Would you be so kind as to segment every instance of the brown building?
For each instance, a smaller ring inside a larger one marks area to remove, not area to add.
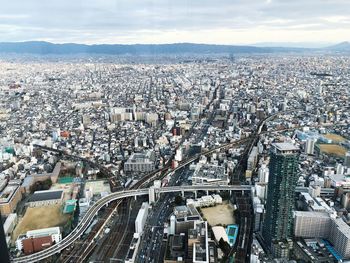
[[[53,243],[51,236],[43,236],[45,237],[29,238],[22,240],[23,247],[23,251],[26,255],[38,252],[47,248],[51,246]]]
[[[1,193],[0,191],[0,211],[2,215],[9,215],[9,214],[14,212],[16,208],[18,203],[20,202],[22,198],[22,194],[20,190],[20,185],[16,183],[12,183],[11,180],[9,183]]]

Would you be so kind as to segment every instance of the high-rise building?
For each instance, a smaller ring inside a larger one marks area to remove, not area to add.
[[[348,151],[345,156],[344,165],[345,166],[349,168],[350,168],[350,151]]]
[[[259,182],[264,183],[268,183],[269,177],[269,170],[265,164],[262,164],[258,171],[258,174]]]
[[[311,155],[315,154],[314,153],[315,142],[314,139],[309,139],[306,141],[305,148],[305,153]]]
[[[288,248],[288,242],[287,240],[291,238],[293,233],[293,219],[294,201],[295,189],[298,177],[297,172],[299,152],[299,148],[290,143],[274,143],[271,150],[269,167],[270,173],[269,177],[266,210],[266,215],[263,228],[263,237],[267,245],[274,251],[280,251],[273,248],[274,244],[278,244],[279,247],[282,241]],[[273,255],[278,257],[281,255]]]

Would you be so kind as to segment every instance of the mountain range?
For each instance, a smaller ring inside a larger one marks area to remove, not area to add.
[[[276,46],[272,47],[264,46],[232,45],[223,45],[203,44],[185,43],[163,44],[132,44],[128,45],[116,44],[98,44],[92,45],[69,43],[61,44],[57,44],[41,41],[30,41],[26,42],[0,42],[0,53],[39,54],[39,55],[52,54],[59,54],[63,55],[68,54],[98,54],[121,55],[143,55],[166,54],[224,54],[247,53],[257,53],[310,52],[350,52],[350,42],[343,42],[336,45],[330,46],[323,48],[281,47]]]

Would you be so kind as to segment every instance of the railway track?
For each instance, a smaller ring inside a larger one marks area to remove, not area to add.
[[[109,234],[102,244],[99,248],[100,251],[97,252],[98,256],[98,258],[94,261],[97,262],[108,262],[107,259],[112,258],[113,258],[116,251],[117,250],[115,246],[117,243],[118,245],[121,239],[122,241],[124,231],[125,223],[129,222],[130,216],[129,205],[130,207],[130,199],[126,199],[128,200],[123,200],[120,206],[119,216],[118,220],[111,229]]]
[[[90,245],[96,242],[92,242],[95,236],[99,231],[103,224],[106,220],[113,212],[115,208],[119,205],[120,201],[114,201],[116,202],[111,202],[111,204],[107,207],[102,215],[98,220],[98,221],[93,227],[91,231],[88,235],[83,241],[79,240],[76,241],[70,249],[67,249],[62,252],[60,256],[56,262],[59,263],[75,263],[81,261],[86,253],[86,250],[89,249]]]

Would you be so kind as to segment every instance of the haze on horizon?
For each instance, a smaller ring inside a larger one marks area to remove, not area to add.
[[[125,44],[146,43],[151,44],[188,42],[197,43],[220,44],[290,43],[297,45],[311,45],[318,46],[350,40],[350,2],[346,0],[221,0],[214,1],[206,0],[179,0],[175,1],[149,0],[97,0],[74,1],[62,0],[58,1],[20,0],[6,1],[2,0],[0,14],[0,26],[1,42],[10,42],[40,40],[58,43],[65,43],[69,42],[91,44],[111,43]]]

